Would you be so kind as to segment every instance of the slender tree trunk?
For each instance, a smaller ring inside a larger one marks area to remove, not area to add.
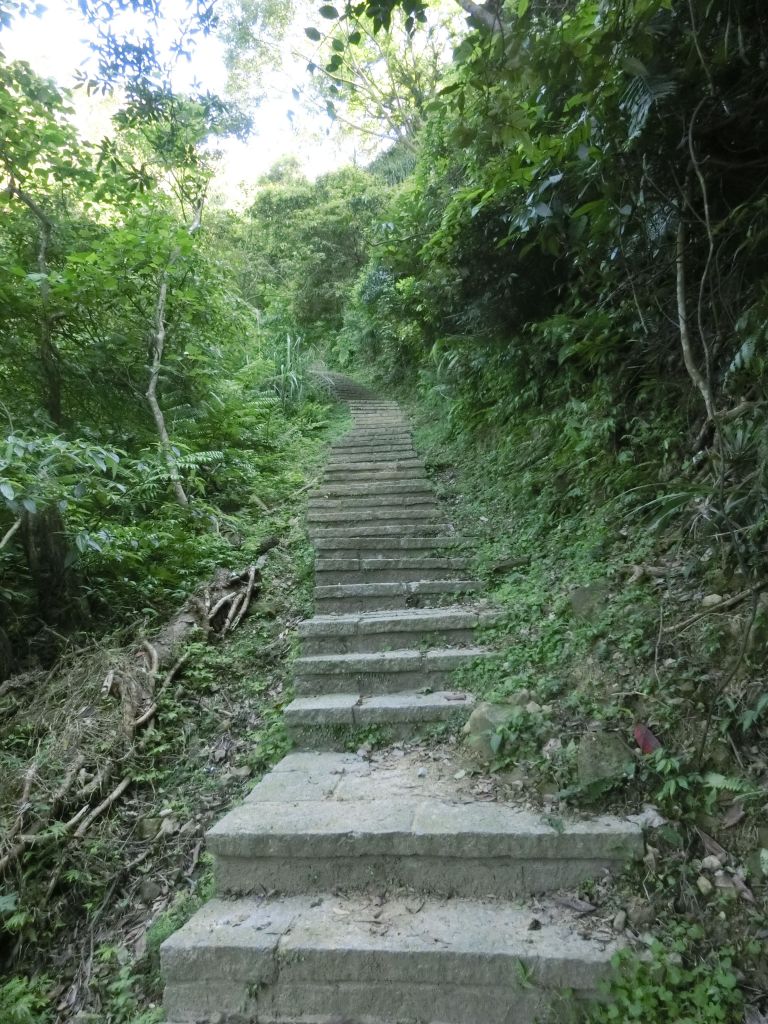
[[[685,366],[691,380],[702,396],[705,406],[708,420],[714,422],[716,417],[710,386],[697,365],[692,348],[689,326],[686,297],[685,262],[686,233],[683,210],[681,210],[676,239],[676,288],[679,331]]]
[[[165,314],[168,285],[168,269],[163,271],[156,304],[154,333],[152,339],[152,359],[148,387],[146,395],[155,423],[160,440],[160,444],[167,467],[176,499],[179,505],[188,507],[189,501],[181,482],[177,461],[172,447],[163,412],[157,399],[157,384],[163,360],[166,333],[165,324]]]
[[[30,211],[38,223],[39,230],[37,266],[40,275],[39,290],[41,305],[38,346],[38,352],[44,384],[44,405],[53,423],[59,426],[62,422],[62,396],[60,359],[54,338],[54,327],[55,317],[51,314],[48,252],[53,232],[53,223],[37,202],[12,179],[6,190],[11,195],[15,195]]]
[[[151,342],[151,359],[149,379],[146,398],[151,410],[160,441],[160,445],[177,502],[183,507],[188,507],[189,501],[182,484],[177,460],[173,449],[162,409],[157,398],[157,389],[159,377],[162,368],[166,337],[166,310],[170,270],[181,254],[178,247],[172,251],[167,264],[161,275],[155,307],[154,327]],[[195,234],[201,223],[203,204],[202,199],[197,208],[192,222],[188,229],[189,236]]]

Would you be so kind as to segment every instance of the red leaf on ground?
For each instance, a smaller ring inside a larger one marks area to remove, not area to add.
[[[644,755],[647,755],[660,748],[662,744],[649,728],[643,724],[637,724],[634,729],[634,739]]]

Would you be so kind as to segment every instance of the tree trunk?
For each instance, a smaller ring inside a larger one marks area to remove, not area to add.
[[[157,388],[159,376],[163,363],[166,335],[165,319],[170,269],[179,258],[180,250],[177,246],[171,254],[167,265],[161,275],[155,307],[155,319],[152,339],[150,372],[146,398],[150,407],[160,440],[160,445],[177,502],[183,507],[188,507],[189,501],[182,485],[177,460],[173,450],[162,409],[157,398]],[[195,234],[201,223],[203,204],[202,199],[197,208],[192,222],[188,229],[189,236]]]
[[[162,410],[157,399],[157,387],[159,375],[162,365],[165,343],[165,312],[168,284],[168,271],[163,270],[156,304],[155,327],[152,340],[152,360],[148,387],[146,395],[155,423],[160,440],[160,444],[177,502],[183,507],[188,507],[189,502],[181,482],[177,461],[173,450]]]
[[[58,645],[55,641],[56,634],[67,634],[86,625],[89,620],[88,606],[79,591],[79,579],[71,564],[70,549],[61,515],[54,506],[33,513],[25,512],[22,519],[21,537],[31,582],[35,592],[38,616],[48,633],[39,654],[45,663],[50,663],[57,653]]]
[[[685,366],[691,380],[702,396],[705,406],[708,420],[714,422],[716,415],[710,387],[708,382],[699,369],[692,350],[687,309],[685,271],[685,253],[686,237],[684,215],[681,209],[676,241],[676,288],[679,331]]]
[[[62,396],[60,358],[55,344],[53,331],[55,319],[50,310],[50,291],[48,253],[53,232],[53,223],[36,201],[16,184],[13,178],[6,190],[11,196],[15,195],[30,211],[37,221],[39,229],[37,264],[39,276],[39,290],[41,305],[38,351],[45,391],[43,402],[48,414],[55,425],[60,426],[62,422]]]

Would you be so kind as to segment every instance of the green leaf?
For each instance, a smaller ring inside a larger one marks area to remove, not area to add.
[[[320,16],[330,20],[337,20],[339,17],[339,12],[335,7],[329,4],[324,4],[319,9]]]
[[[15,493],[14,489],[10,483],[6,481],[2,481],[0,484],[0,494],[8,501],[13,501],[15,497]]]
[[[313,41],[319,42],[322,38],[321,34],[318,29],[313,27],[308,27],[310,28],[305,28],[305,33],[308,38]]]

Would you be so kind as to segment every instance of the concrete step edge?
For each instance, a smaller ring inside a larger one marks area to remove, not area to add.
[[[297,678],[306,675],[322,675],[414,672],[449,671],[455,666],[493,653],[489,648],[480,645],[465,647],[437,647],[424,651],[412,649],[399,649],[383,652],[365,652],[299,656],[292,664]]]
[[[316,615],[299,623],[298,632],[300,637],[330,635],[331,629],[334,633],[359,634],[374,633],[391,630],[423,629],[435,626],[439,628],[469,628],[494,622],[501,614],[494,609],[481,609],[461,605],[435,609],[409,609],[403,612],[388,612],[354,613],[338,615]]]
[[[531,909],[509,901],[424,900],[415,913],[413,899],[385,900],[374,920],[370,902],[325,894],[263,899],[212,900],[161,946],[161,963],[166,982],[166,1019],[187,1023],[216,1013],[285,1024],[313,1020],[364,1020],[370,1024],[408,1020],[495,1024],[535,1020],[569,989],[578,1000],[595,996],[600,983],[612,975],[611,960],[622,943],[616,939],[601,944],[580,936],[578,924],[560,911],[558,921],[530,931]],[[521,986],[521,976],[531,981]]]

